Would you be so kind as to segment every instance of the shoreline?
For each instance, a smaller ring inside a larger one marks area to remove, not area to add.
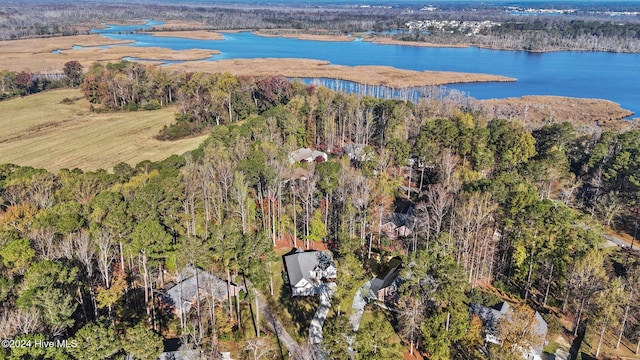
[[[385,66],[352,66],[334,65],[326,61],[302,59],[277,59],[273,58],[206,60],[220,51],[193,49],[178,51],[165,48],[150,48],[127,46],[132,41],[120,41],[93,34],[62,37],[2,41],[4,53],[0,55],[0,68],[15,71],[44,72],[61,69],[65,61],[78,60],[88,69],[93,62],[119,61],[125,58],[135,58],[134,61],[154,65],[164,64],[168,61],[185,61],[181,63],[165,65],[168,70],[180,71],[228,72],[237,75],[269,76],[279,75],[291,78],[321,78],[339,80],[374,86],[384,86],[395,89],[468,83],[493,82],[513,82],[517,79],[497,75],[438,71],[414,71]],[[570,121],[586,128],[617,129],[635,127],[636,119],[622,120],[636,115],[605,99],[566,98],[547,96],[526,96],[522,98],[511,98],[484,100],[477,100],[487,112],[509,116],[517,114],[527,107],[530,120],[534,111],[545,111],[546,107],[556,109],[542,117],[550,119],[559,114]],[[224,39],[220,32],[209,30],[176,30],[149,31],[150,35],[218,41]],[[306,40],[323,41],[354,41],[350,37],[339,35],[322,35],[316,34]],[[300,34],[266,34],[253,31],[258,36],[296,37]],[[431,44],[401,42],[403,46],[434,46]],[[82,49],[70,50],[77,45],[87,47]],[[595,125],[590,116],[599,118]],[[379,43],[379,39],[362,39]],[[582,111],[571,111],[578,106]],[[56,50],[61,50],[56,55],[52,52]]]
[[[400,69],[387,66],[353,66],[333,65],[326,61],[301,59],[258,58],[260,59],[228,59],[211,62],[200,61],[167,65],[167,68],[182,71],[227,72],[237,75],[272,76],[280,75],[291,78],[323,78],[355,82],[365,85],[378,85],[401,89],[413,87],[447,85],[452,84],[482,82],[516,82],[516,79],[498,75],[470,73],[435,71],[416,71]]]
[[[581,98],[546,95],[526,95],[528,96],[503,98],[497,99],[475,100],[480,106],[482,110],[488,117],[515,118],[519,119],[530,129],[534,130],[550,123],[565,122],[570,122],[578,133],[590,134],[607,130],[612,130],[620,132],[636,128],[640,118],[633,118],[635,114],[631,111],[623,108],[617,103],[605,99]],[[557,119],[560,113],[562,118]]]

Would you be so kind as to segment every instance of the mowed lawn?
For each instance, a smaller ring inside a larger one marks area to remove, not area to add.
[[[94,113],[90,111],[90,105],[78,89],[67,89],[46,92],[21,98],[0,102],[0,163],[12,163],[55,171],[64,168],[79,168],[87,171],[101,168],[108,169],[121,162],[126,162],[133,166],[144,160],[161,160],[173,154],[182,154],[197,147],[207,136],[203,136],[177,141],[160,141],[153,138],[164,126],[174,122],[175,107],[151,111]],[[62,101],[69,98],[73,101]]]

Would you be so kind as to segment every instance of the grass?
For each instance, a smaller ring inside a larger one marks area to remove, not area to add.
[[[302,59],[284,59],[262,58],[259,59],[235,59],[219,60],[214,62],[208,61],[197,61],[168,65],[167,68],[183,71],[228,72],[237,75],[256,75],[260,76],[275,75],[297,78],[309,77],[339,79],[372,85],[382,85],[399,88],[415,86],[442,85],[447,84],[491,81],[496,82],[508,82],[515,81],[515,79],[502,76],[482,74],[438,71],[416,71],[399,69],[387,66],[352,66],[332,65],[326,61]]]
[[[619,348],[615,349],[619,329],[613,328],[615,329],[606,329],[600,353],[600,358],[611,358],[634,359],[640,359],[640,355],[634,353],[636,345],[634,341],[630,341],[623,337],[622,342]],[[584,353],[588,355],[595,356],[599,338],[599,329],[593,326],[587,326],[587,332],[580,349]]]
[[[573,125],[577,132],[582,134],[586,133],[599,132],[603,130],[627,131],[634,127],[634,123],[622,119],[634,114],[629,111],[621,108],[619,104],[607,100],[553,96],[526,96],[519,98],[512,98],[483,100],[479,102],[488,118],[505,116],[496,112],[496,109],[509,109],[514,117],[523,121],[527,127],[535,129],[554,122],[568,121]]]
[[[2,51],[0,55],[0,70],[26,71],[30,72],[55,71],[62,71],[64,63],[71,60],[77,60],[87,69],[95,62],[117,62],[126,57],[131,57],[143,59],[153,62],[161,62],[161,60],[191,60],[206,59],[219,52],[212,50],[191,49],[178,51],[169,49],[128,46],[121,46],[129,42],[113,40],[97,35],[79,35],[73,36],[2,41]],[[80,45],[88,48],[72,50],[73,45]],[[62,50],[58,55],[51,52],[55,50]],[[99,48],[106,45],[113,45],[108,48]]]
[[[90,111],[90,105],[76,88],[46,92],[0,103],[0,163],[12,163],[55,171],[64,168],[78,168],[88,171],[101,168],[110,169],[121,161],[133,165],[144,160],[161,160],[173,154],[180,154],[196,148],[207,136],[203,136],[172,142],[165,142],[154,139],[162,127],[174,122],[175,108],[170,107],[152,111],[94,113]]]

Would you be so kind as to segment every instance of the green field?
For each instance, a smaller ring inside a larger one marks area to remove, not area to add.
[[[0,163],[13,163],[56,171],[62,168],[80,168],[87,171],[101,168],[110,169],[118,163],[125,162],[133,165],[144,160],[161,160],[173,154],[181,154],[195,148],[204,140],[205,136],[170,142],[153,139],[163,126],[173,122],[176,109],[172,107],[151,111],[94,113],[90,111],[90,105],[76,88],[46,92],[21,98],[0,102]]]

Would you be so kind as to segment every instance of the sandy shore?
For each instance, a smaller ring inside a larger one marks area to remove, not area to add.
[[[383,66],[360,66],[352,67],[337,65],[332,65],[325,61],[298,59],[273,59],[239,59],[221,60],[214,62],[193,62],[171,65],[167,67],[181,71],[229,72],[236,75],[279,75],[296,78],[309,77],[338,79],[373,85],[383,85],[397,88],[475,82],[487,82],[491,81],[502,82],[516,81],[515,79],[495,75],[449,72],[427,71],[423,72],[399,69]]]

